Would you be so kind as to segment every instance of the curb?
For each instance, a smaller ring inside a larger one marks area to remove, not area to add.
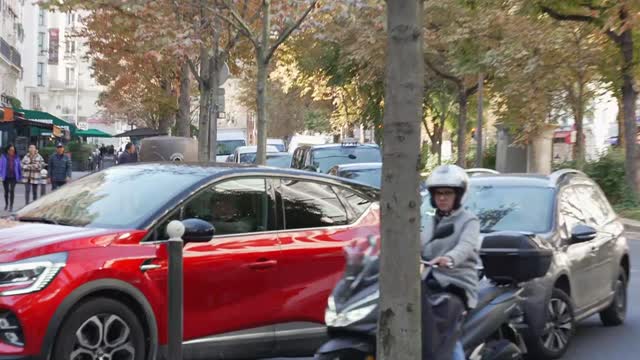
[[[634,232],[639,232],[640,234],[640,221],[630,220],[631,219],[620,218],[620,220],[624,226],[625,230],[625,231]]]

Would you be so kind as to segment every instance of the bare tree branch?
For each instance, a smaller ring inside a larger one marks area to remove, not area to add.
[[[318,0],[313,0],[309,6],[306,10],[295,23],[287,27],[279,36],[275,43],[268,50],[266,55],[265,60],[267,64],[277,49],[291,34],[295,30],[300,27],[302,23],[317,4]]]
[[[202,86],[203,82],[204,84],[204,79],[200,76],[196,67],[193,61],[189,58],[186,58],[187,62],[190,68],[192,73],[200,85]]]
[[[242,16],[234,7],[230,0],[224,0],[223,3],[225,7],[231,15],[232,19],[222,14],[216,9],[212,9],[215,15],[216,16],[237,28],[240,31],[244,33],[257,48],[259,46],[258,41],[254,33],[251,29],[249,25],[245,21]]]
[[[428,56],[424,56],[424,60],[426,65],[435,73],[440,77],[453,83],[457,86],[462,87],[462,80],[455,76],[451,74],[447,73],[440,69],[430,60]]]

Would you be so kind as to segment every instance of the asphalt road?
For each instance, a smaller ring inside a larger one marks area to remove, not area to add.
[[[627,319],[626,323],[619,327],[603,327],[597,315],[582,322],[578,326],[574,339],[568,352],[562,359],[567,360],[628,360],[640,358],[640,233],[628,233],[629,242],[631,250],[631,260],[632,264],[631,279],[628,296],[629,300]],[[280,358],[268,360],[294,360],[291,358]],[[295,360],[310,360],[313,358],[298,358]]]

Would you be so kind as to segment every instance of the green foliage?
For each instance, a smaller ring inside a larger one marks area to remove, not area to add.
[[[611,203],[618,208],[634,208],[638,206],[638,199],[633,195],[633,191],[629,190],[628,186],[625,181],[624,153],[617,149],[611,150],[605,155],[596,161],[586,163],[583,170],[585,174],[592,178],[602,189]],[[576,168],[575,162],[571,161],[555,165],[554,169],[571,168]]]
[[[304,114],[304,128],[309,131],[321,133],[326,133],[331,132],[332,128],[329,119],[329,114],[319,110],[313,110]]]
[[[44,147],[39,149],[39,151],[40,155],[44,158],[45,162],[48,162],[49,157],[53,154],[54,154],[56,150],[55,146],[50,146],[48,147]]]
[[[9,102],[13,109],[22,109],[22,102],[18,99],[14,97],[9,97]]]

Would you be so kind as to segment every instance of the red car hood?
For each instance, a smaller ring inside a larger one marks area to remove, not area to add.
[[[88,247],[107,246],[122,234],[127,232],[123,230],[101,229],[53,225],[48,224],[19,222],[4,219],[0,219],[0,263],[10,262],[30,257]]]

